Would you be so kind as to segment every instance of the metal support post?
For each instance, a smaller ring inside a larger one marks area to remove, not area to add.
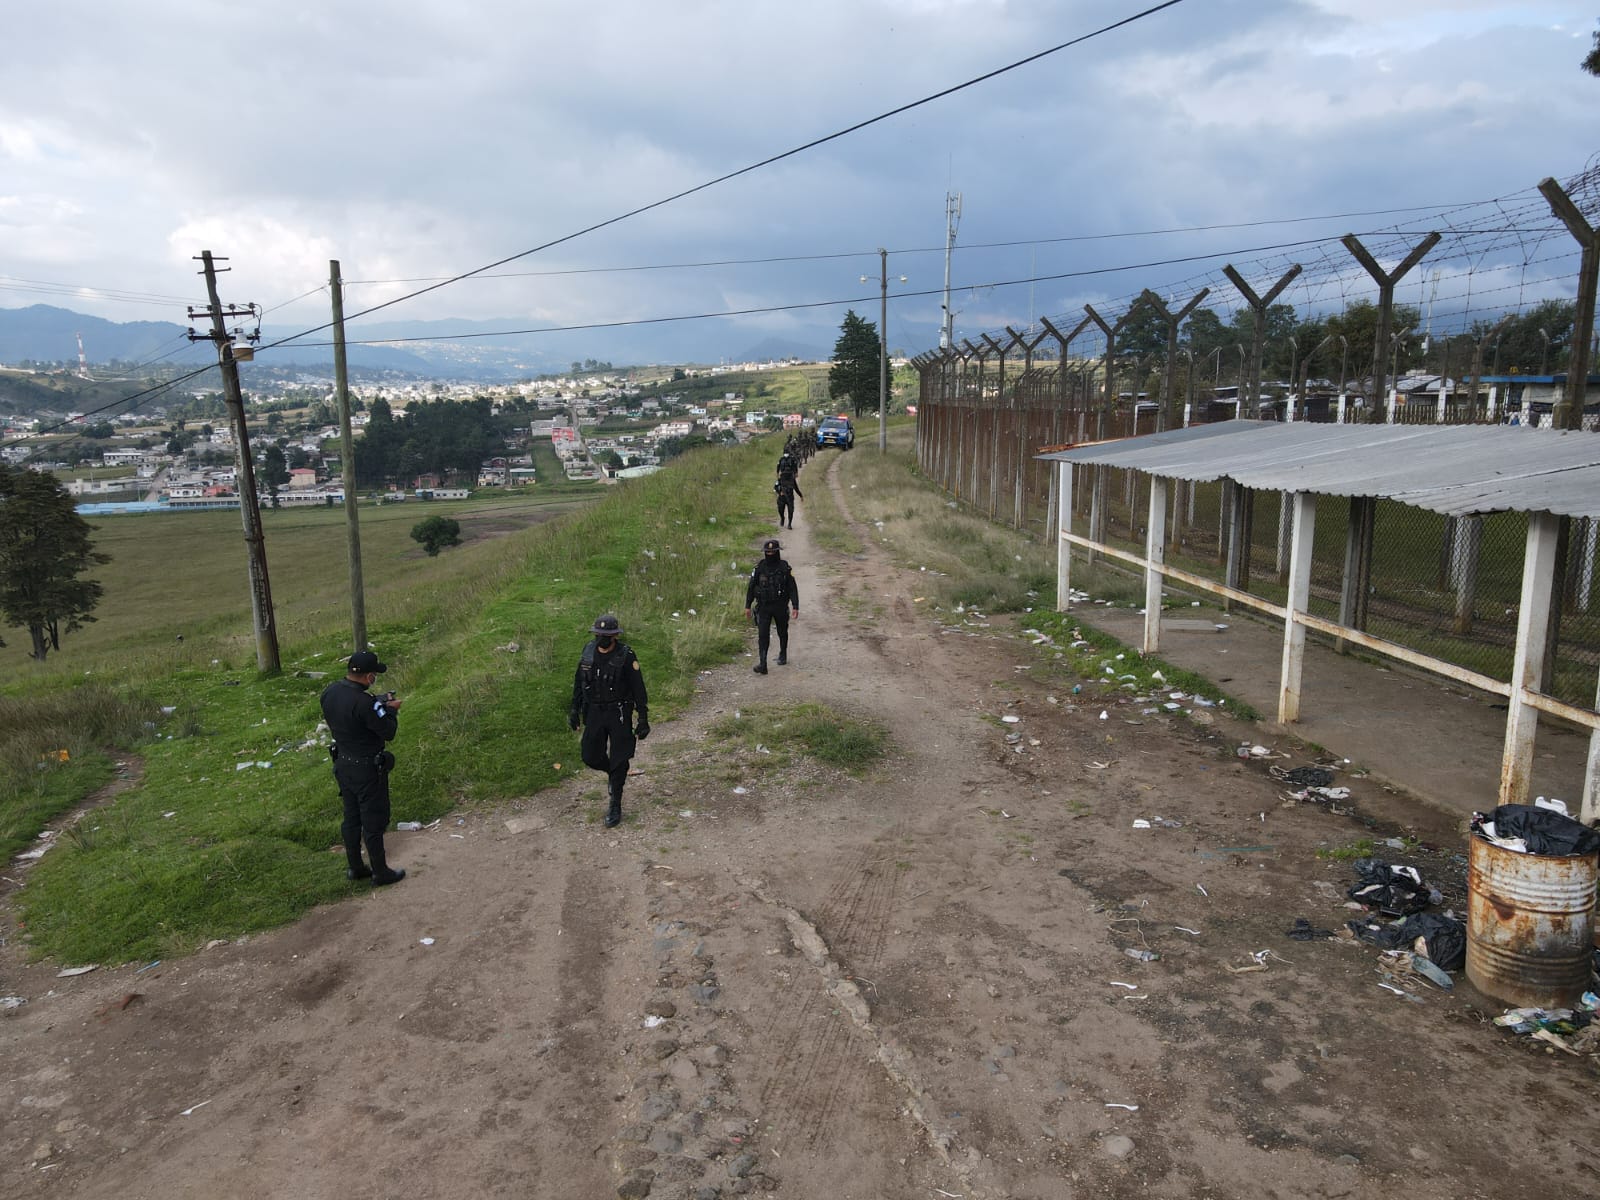
[[[1314,541],[1316,495],[1302,492],[1293,494],[1292,511],[1291,562],[1288,577],[1287,609],[1281,670],[1278,720],[1282,725],[1298,721],[1301,705],[1306,628],[1294,618],[1308,610]]]

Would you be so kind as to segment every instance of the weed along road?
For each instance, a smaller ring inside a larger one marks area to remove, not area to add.
[[[903,430],[888,455],[820,454],[807,465],[797,527],[780,535],[802,598],[786,664],[758,677],[743,656],[709,670],[635,757],[624,824],[604,830],[603,779],[575,778],[504,804],[465,806],[389,842],[405,883],[317,908],[295,923],[152,965],[126,964],[57,980],[60,961],[27,962],[15,937],[0,952],[0,992],[28,998],[0,1017],[0,1193],[10,1197],[720,1197],[767,1192],[796,1198],[1374,1197],[1428,1200],[1594,1195],[1598,1185],[1584,1133],[1597,1081],[1594,1064],[1502,1033],[1464,979],[1449,993],[1386,977],[1376,949],[1344,940],[1290,940],[1295,919],[1342,928],[1355,853],[1391,838],[1462,909],[1455,819],[1350,777],[1350,807],[1289,802],[1265,766],[1309,763],[1303,747],[1266,740],[1278,760],[1240,761],[1234,747],[1264,736],[1217,706],[1192,720],[1110,649],[1071,673],[1073,628],[1025,597],[1054,567],[1039,548],[953,509],[913,478]]]

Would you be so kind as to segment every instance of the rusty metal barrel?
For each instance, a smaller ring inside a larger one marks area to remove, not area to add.
[[[1537,855],[1506,850],[1479,836],[1469,836],[1469,852],[1466,975],[1478,990],[1513,1007],[1571,1008],[1579,1001],[1590,979],[1598,855]]]

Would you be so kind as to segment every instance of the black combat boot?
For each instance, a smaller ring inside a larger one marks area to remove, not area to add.
[[[619,789],[611,788],[609,798],[609,805],[604,822],[605,828],[613,828],[620,824],[622,818],[621,801],[621,794]]]
[[[396,883],[405,878],[406,872],[401,868],[388,868],[384,846],[380,836],[367,842],[367,851],[371,866],[370,872],[374,886],[382,886]]]
[[[347,879],[354,881],[372,877],[372,870],[362,860],[359,844],[355,846],[346,845],[347,863]]]
[[[768,674],[768,667],[764,658],[753,668],[753,673],[760,675],[764,675]]]
[[[781,646],[776,662],[780,666],[787,665],[787,655],[786,646]]]

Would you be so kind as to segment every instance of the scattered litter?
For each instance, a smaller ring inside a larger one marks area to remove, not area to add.
[[[1107,762],[1090,761],[1087,765],[1090,769],[1101,770],[1108,769],[1111,764]]]
[[[1446,991],[1453,990],[1453,981],[1447,973],[1425,956],[1411,954],[1410,969]]]
[[[1113,980],[1108,982],[1111,986],[1123,988],[1132,991],[1137,991],[1139,985],[1127,982]]]
[[[1151,962],[1159,960],[1160,956],[1157,952],[1140,948],[1126,948],[1124,952],[1128,957],[1141,962]]]
[[[1020,723],[1021,718],[1015,715],[1008,714],[1001,717],[1002,721],[1009,724],[1013,724]]]
[[[1151,824],[1148,820],[1142,819],[1135,819],[1132,826],[1135,829],[1151,829]]]
[[[1102,710],[1099,715],[1099,720],[1108,720],[1108,713],[1106,710]]]
[[[1209,894],[1203,886],[1198,884],[1195,885],[1202,896],[1209,897]]]
[[[1391,923],[1378,922],[1369,917],[1349,922],[1348,927],[1361,940],[1384,949],[1409,949],[1445,971],[1461,970],[1464,965],[1466,949],[1466,928],[1462,922],[1446,914],[1422,912],[1408,915],[1401,920]]]
[[[1287,936],[1293,940],[1305,942],[1330,939],[1336,936],[1332,930],[1316,928],[1304,917],[1295,919],[1293,927],[1286,932]]]
[[[83,975],[98,969],[98,964],[92,964],[81,966],[64,968],[57,973],[57,978],[65,978]]]
[[[431,946],[435,944],[435,939],[430,936],[426,936],[420,939],[420,944],[426,946]]]
[[[395,827],[397,831],[416,832],[422,829],[422,823],[417,821],[404,821],[397,823]]]
[[[643,1027],[647,1029],[654,1029],[664,1023],[665,1018],[652,1014],[645,1017],[643,1021]]]
[[[1392,865],[1377,859],[1363,858],[1353,863],[1360,881],[1349,889],[1347,896],[1387,915],[1401,917],[1421,911],[1434,902],[1436,893],[1424,883],[1419,871],[1414,867]]]
[[[1131,1104],[1111,1102],[1107,1102],[1104,1107],[1120,1109],[1132,1112],[1139,1111],[1139,1106],[1135,1104]]]
[[[0,1011],[13,1011],[19,1008],[26,1003],[26,998],[19,996],[5,996],[0,998]]]
[[[748,793],[748,789],[742,786],[737,786],[733,788],[733,794],[738,795],[744,795]]]
[[[176,815],[176,809],[171,811],[163,812],[161,816],[165,819],[169,819]]]
[[[1267,768],[1272,777],[1297,788],[1315,787],[1320,788],[1330,786],[1334,780],[1333,772],[1325,768],[1313,766],[1305,766],[1286,769],[1274,765]]]
[[[448,836],[456,839],[465,840],[465,835],[453,833]]]
[[[1186,933],[1195,936],[1201,936],[1201,931],[1185,927],[1177,926],[1171,927],[1176,931]]]
[[[198,1103],[180,1112],[179,1116],[187,1116],[212,1102],[211,1100],[207,1100]]]
[[[153,969],[161,964],[162,960],[155,960],[136,970],[136,974],[145,972]]]

